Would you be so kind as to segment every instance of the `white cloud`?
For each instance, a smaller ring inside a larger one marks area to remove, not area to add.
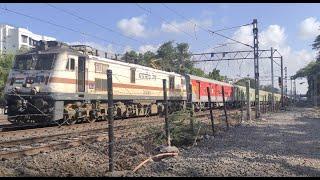
[[[269,48],[272,46],[275,48],[279,47],[284,45],[285,42],[287,37],[285,34],[285,30],[284,28],[279,26],[280,25],[270,25],[267,29],[267,30],[261,32],[260,36],[259,45],[262,47]]]
[[[144,25],[146,21],[146,17],[144,16],[141,16],[137,17],[133,17],[129,19],[122,19],[117,23],[117,27],[126,35],[129,36],[142,37],[146,37],[147,35],[146,29]]]
[[[191,33],[192,32],[200,30],[198,29],[200,28],[194,25],[196,24],[199,26],[205,27],[209,27],[212,26],[212,21],[211,19],[207,19],[201,20],[190,19],[190,21],[184,21],[180,22],[174,21],[168,23],[164,22],[161,25],[161,30],[162,32],[171,33],[182,33],[183,31]]]
[[[148,45],[143,45],[139,47],[139,52],[144,53],[148,51],[155,52],[157,51],[161,44],[156,45],[146,44]]]
[[[303,40],[311,39],[316,37],[316,36],[320,34],[320,29],[319,31],[320,26],[320,22],[315,18],[313,17],[309,17],[301,22],[299,26],[299,37]]]

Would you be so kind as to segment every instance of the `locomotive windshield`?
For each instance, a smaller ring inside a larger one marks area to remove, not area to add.
[[[14,67],[12,68],[19,70],[51,70],[53,67],[54,60],[55,58],[55,54],[38,54],[36,55],[17,55],[15,59]]]

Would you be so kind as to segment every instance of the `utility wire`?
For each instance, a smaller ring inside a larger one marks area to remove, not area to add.
[[[198,25],[187,18],[181,14],[169,7],[163,3],[161,3],[162,5],[179,16],[191,23],[195,24],[196,25],[203,30],[210,33],[211,35],[211,33],[216,34],[220,36],[228,39],[233,41],[244,45],[249,47],[253,48],[253,46],[249,45],[233,39],[225,36],[221,34],[217,33],[215,32],[217,32],[225,30],[232,29],[245,26],[252,25],[252,23],[244,24],[245,25],[236,26],[228,28],[220,29],[221,30],[212,31],[203,27],[199,25]]]
[[[228,37],[219,33],[217,33],[213,31],[209,30],[209,32],[213,33],[211,34],[216,34],[220,36],[233,41],[239,43],[248,47],[252,48],[254,47],[245,43],[243,43],[239,41]]]
[[[217,32],[227,30],[241,27],[246,26],[252,25],[252,23],[249,23],[247,24],[236,26],[225,28],[213,31],[213,32]]]
[[[187,32],[180,29],[175,26],[169,22],[165,19],[160,16],[157,16],[157,17],[173,27],[189,36],[193,38],[194,38],[194,36],[188,33]],[[137,7],[138,7],[143,10],[149,13],[149,14],[153,14],[151,11],[143,7],[137,3],[135,3]]]
[[[74,32],[79,33],[79,34],[88,36],[104,41],[109,43],[112,44],[123,47],[127,47],[125,45],[113,42],[97,36],[82,32],[72,28],[61,25],[45,20],[32,16],[15,11],[11,10],[7,8],[4,8],[0,7],[0,9],[16,14],[20,15],[21,16],[27,17],[31,19],[32,19],[45,23],[58,27]]]
[[[88,22],[97,26],[101,28],[117,34],[121,36],[132,40],[138,42],[142,44],[146,44],[146,43],[136,39],[129,36],[123,35],[123,34],[116,31],[111,28],[101,25],[93,21],[86,18],[84,18],[64,9],[58,7],[48,3],[45,3],[49,6],[65,13],[75,17],[84,21]]]

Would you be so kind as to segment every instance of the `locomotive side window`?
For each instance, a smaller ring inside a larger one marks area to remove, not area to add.
[[[28,43],[28,36],[22,35],[21,36],[23,44],[24,43]]]
[[[169,89],[172,90],[174,89],[174,77],[170,76],[172,77],[169,77]]]
[[[105,74],[108,68],[108,65],[106,64],[99,63],[95,63],[95,72],[97,73],[101,73]]]
[[[186,83],[185,79],[182,79],[181,77],[181,85],[185,85]]]
[[[66,67],[66,70],[69,70],[69,59],[68,59]]]
[[[75,59],[73,58],[69,58],[71,59],[68,59],[66,67],[67,70],[74,70],[75,68]]]
[[[108,80],[104,79],[95,78],[95,90],[102,91],[107,91],[107,81]]]
[[[70,70],[75,70],[75,59],[71,58],[70,61]]]
[[[136,69],[135,68],[131,68],[130,70],[131,72],[130,76],[131,74],[130,79],[131,83],[135,83],[135,73]]]

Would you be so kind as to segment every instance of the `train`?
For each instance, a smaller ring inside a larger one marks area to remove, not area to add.
[[[9,74],[5,89],[5,96],[8,120],[15,124],[48,123],[53,122],[71,124],[84,121],[93,122],[106,119],[108,111],[108,96],[107,91],[108,87],[106,71],[112,69],[112,81],[114,109],[114,118],[127,118],[141,116],[148,116],[160,114],[164,111],[163,84],[163,78],[167,81],[168,110],[171,112],[190,107],[197,111],[203,110],[208,107],[208,94],[206,88],[210,86],[210,94],[213,107],[223,106],[222,87],[224,88],[225,102],[231,105],[237,104],[242,100],[240,95],[247,89],[244,87],[188,74],[179,74],[172,72],[168,72],[136,64],[101,56],[96,49],[85,45],[70,45],[57,41],[41,41],[37,47],[27,52],[16,55],[12,69]],[[272,93],[260,90],[260,100],[267,95],[269,99]],[[250,102],[254,103],[254,89],[250,89]],[[280,101],[281,95],[276,93],[274,101]]]

